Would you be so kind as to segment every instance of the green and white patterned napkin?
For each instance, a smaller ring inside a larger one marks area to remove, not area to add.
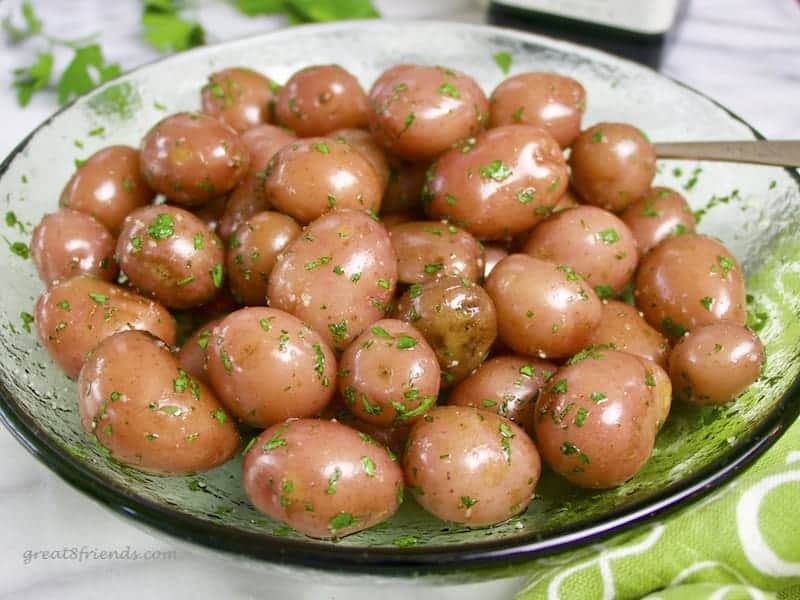
[[[518,596],[518,600],[594,599],[709,600],[767,599],[800,600],[800,424],[799,420],[762,458],[730,484],[675,514],[652,522],[634,531],[571,553],[540,559],[530,565],[532,578]]]

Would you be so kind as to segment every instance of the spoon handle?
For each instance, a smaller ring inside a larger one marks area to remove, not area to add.
[[[692,159],[730,162],[750,163],[790,167],[800,167],[800,140],[760,140],[754,141],[687,142],[667,143],[658,143],[654,144],[657,157],[662,158]]]

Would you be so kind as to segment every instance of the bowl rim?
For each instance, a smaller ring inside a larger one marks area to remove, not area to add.
[[[230,529],[225,525],[198,518],[143,498],[130,495],[122,488],[99,476],[48,438],[46,431],[13,400],[13,396],[4,383],[0,381],[0,420],[22,446],[47,467],[74,488],[118,514],[165,534],[206,548],[252,559],[296,567],[391,576],[445,573],[460,568],[488,568],[508,565],[575,548],[610,536],[686,506],[747,468],[785,433],[800,414],[800,380],[799,376],[756,427],[724,454],[689,476],[668,486],[648,497],[574,524],[511,538],[470,542],[464,547],[444,544],[402,548],[345,546],[309,539],[295,539],[260,533]],[[316,32],[350,28],[369,29],[402,26],[419,26],[419,20],[367,20],[305,25],[277,30],[204,46],[144,63],[76,98],[49,116],[23,139],[0,164],[0,180],[4,177],[14,159],[25,149],[38,132],[80,100],[119,83],[127,76],[156,64],[207,54],[213,55],[219,48],[297,33],[312,35]],[[490,33],[576,53],[583,56],[646,71],[669,80],[711,103],[748,128],[755,139],[766,139],[755,128],[723,105],[692,87],[640,64],[596,49],[546,36],[489,25],[427,20],[425,24],[445,28]],[[800,172],[786,167],[789,176],[800,186]]]

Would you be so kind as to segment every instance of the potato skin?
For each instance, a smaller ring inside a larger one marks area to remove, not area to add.
[[[652,187],[643,197],[632,204],[621,213],[620,217],[626,224],[635,238],[641,254],[644,255],[655,247],[662,241],[670,237],[695,232],[695,220],[692,212],[687,202],[683,196],[674,190],[664,187]]]
[[[275,108],[276,119],[279,123],[303,137],[322,136],[341,128],[364,128],[367,124],[367,96],[355,77],[339,65],[317,65],[307,67],[293,74],[278,93]]]
[[[623,221],[610,212],[591,206],[582,206],[559,212],[536,226],[521,251],[536,258],[571,267],[592,286],[599,295],[609,297],[617,295],[633,276],[638,260],[638,251],[635,238]]]
[[[258,510],[271,517],[282,521],[294,529],[310,537],[326,539],[343,537],[385,521],[396,512],[403,497],[403,471],[383,446],[371,438],[335,421],[300,419],[274,425],[263,432],[246,454],[243,465],[243,481],[246,494]]]
[[[81,370],[78,380],[79,404],[82,424],[87,432],[95,435],[99,443],[108,449],[116,460],[144,471],[169,475],[182,475],[208,470],[229,460],[237,450],[240,439],[232,420],[217,401],[210,389],[187,374],[164,342],[143,331],[124,331],[106,338],[93,352]]]
[[[224,278],[224,253],[220,240],[198,217],[184,209],[167,205],[155,205],[136,210],[126,218],[117,242],[116,253],[120,267],[130,281],[142,294],[153,297],[169,308],[181,309],[190,308],[209,302],[222,289]]]
[[[541,471],[539,455],[533,443],[524,431],[512,422],[489,412],[467,407],[445,406],[433,411],[411,429],[403,462],[407,485],[420,505],[440,519],[477,526],[489,525],[501,522],[525,510],[533,496]]]
[[[328,134],[328,137],[332,138],[338,142],[343,141],[362,154],[370,163],[373,167],[381,183],[381,188],[384,194],[390,179],[391,173],[391,169],[388,158],[383,148],[379,145],[368,131],[361,129],[346,128],[344,129],[338,129]]]
[[[380,209],[383,190],[382,183],[371,163],[363,154],[344,142],[325,137],[304,138],[284,146],[272,158],[265,172],[264,191],[266,200],[277,209],[291,216],[303,224],[309,223],[328,211],[342,209],[357,209],[377,215]]]
[[[639,129],[629,124],[603,122],[582,131],[573,143],[569,163],[572,169],[572,183],[578,193],[585,202],[613,212],[620,212],[642,197],[649,189],[655,173],[656,154],[653,146]]]
[[[414,221],[396,225],[388,229],[394,250],[398,260],[398,281],[411,284],[435,280],[443,276],[461,277],[472,282],[480,281],[484,266],[483,248],[477,240],[467,232],[452,225],[434,221]]]
[[[764,347],[757,335],[738,323],[722,321],[717,323],[706,324],[693,329],[676,344],[669,357],[669,371],[676,398],[698,405],[721,405],[733,400],[758,378],[765,358]]]
[[[44,292],[36,302],[34,313],[36,330],[39,341],[56,364],[72,379],[76,378],[87,355],[105,338],[115,333],[128,330],[146,330],[168,344],[174,344],[176,335],[175,321],[166,309],[158,303],[113,284],[88,275],[79,275],[63,282],[57,283]]]
[[[206,350],[207,370],[209,380],[219,399],[240,421],[255,427],[267,427],[291,417],[310,417],[324,409],[336,389],[336,358],[327,343],[307,325],[292,315],[272,308],[252,307],[232,312],[213,328]]]
[[[743,272],[737,260],[723,244],[707,236],[688,234],[664,240],[642,259],[635,280],[635,296],[636,304],[650,324],[671,339],[679,338],[684,333],[699,326],[725,320],[743,325],[746,320],[746,298]]]
[[[538,400],[535,426],[537,445],[545,462],[557,473],[580,487],[602,489],[617,486],[631,478],[647,461],[652,451],[659,419],[663,409],[654,396],[655,379],[643,360],[625,353],[603,349],[580,355],[554,375]]]
[[[397,261],[386,230],[363,212],[343,209],[325,214],[307,227],[302,235],[290,244],[278,257],[270,278],[268,293],[270,306],[289,312],[309,324],[333,347],[342,350],[372,323],[383,317],[392,299],[397,279]]]
[[[118,235],[125,217],[134,210],[151,203],[156,193],[150,188],[140,171],[140,154],[138,149],[122,145],[115,145],[103,148],[88,158],[84,164],[77,169],[65,186],[58,201],[61,207],[69,208],[92,215],[109,230],[112,235]]]
[[[200,327],[189,336],[179,349],[177,353],[177,358],[181,366],[189,375],[207,385],[210,385],[206,367],[206,349],[214,328],[223,320],[220,318],[211,320]]]
[[[640,356],[656,363],[662,368],[666,367],[669,350],[669,345],[665,337],[647,323],[636,308],[623,302],[612,300],[604,300],[602,304],[602,315],[600,323],[594,333],[589,345],[595,347],[605,345],[617,350]]]
[[[488,121],[488,102],[484,93],[475,81],[464,73],[439,66],[397,65],[384,72],[376,81],[370,90],[368,115],[370,129],[373,135],[391,154],[406,160],[419,161],[432,159],[459,141],[475,135],[483,129]]]
[[[85,213],[70,209],[62,209],[54,213],[45,215],[34,229],[30,245],[31,256],[41,280],[47,285],[83,273],[91,274],[108,281],[115,280],[119,270],[113,259],[114,255],[115,240],[108,230],[96,219]]]
[[[247,149],[235,131],[212,117],[198,113],[181,112],[168,116],[151,128],[142,140],[140,156],[140,169],[149,186],[175,203],[187,206],[199,205],[230,191],[243,179],[248,170],[250,158]]]
[[[581,119],[586,107],[586,93],[584,88],[577,80],[554,73],[538,72],[528,72],[507,78],[498,85],[492,93],[490,99],[490,126],[494,128],[505,125],[522,124],[532,125],[544,128],[549,132],[562,148],[570,146],[580,132]]]
[[[495,267],[484,285],[496,306],[498,329],[501,340],[516,352],[528,356],[543,358],[566,358],[587,346],[600,322],[602,310],[601,303],[589,285],[567,265],[557,265],[522,254],[513,254],[500,261]]]
[[[497,336],[497,323],[495,307],[489,295],[483,288],[468,281],[453,277],[444,277],[433,282],[412,285],[397,302],[394,316],[410,323],[423,335],[436,354],[442,373],[442,387],[448,388],[462,380],[484,361]]]
[[[531,228],[546,216],[564,192],[568,182],[567,170],[561,149],[552,137],[543,129],[525,125],[514,125],[495,128],[478,135],[466,145],[449,150],[439,157],[429,171],[423,197],[429,215],[436,219],[446,218],[468,231],[479,239],[495,240],[504,239]]]
[[[467,378],[454,388],[447,400],[448,405],[471,407],[495,413],[516,423],[532,436],[534,431],[535,407],[540,392],[558,368],[555,364],[546,361],[520,356],[498,356],[488,360],[481,365]]]
[[[421,418],[427,410],[435,406],[440,386],[440,370],[436,355],[419,331],[404,321],[393,319],[383,319],[374,323],[348,346],[341,358],[340,365],[339,390],[348,408],[359,418],[366,422],[385,427],[401,424],[412,424]]]
[[[243,132],[255,126],[271,121],[271,112],[274,108],[276,92],[278,85],[265,76],[250,69],[239,67],[232,67],[211,74],[208,78],[208,83],[201,88],[202,112],[217,119],[238,132]]]

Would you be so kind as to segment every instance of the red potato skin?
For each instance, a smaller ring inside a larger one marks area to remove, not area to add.
[[[620,216],[629,228],[635,239],[642,255],[650,251],[667,238],[686,233],[695,233],[695,222],[693,214],[687,202],[683,196],[670,188],[662,187],[655,187],[648,190],[644,197],[630,205]]]
[[[558,368],[555,364],[546,361],[520,356],[497,356],[486,361],[466,379],[453,389],[447,401],[449,405],[471,407],[495,413],[516,423],[532,436],[534,432],[535,406],[540,392]]]
[[[87,159],[77,170],[69,180],[62,191],[59,202],[60,206],[86,213],[94,217],[107,228],[112,235],[118,235],[125,217],[134,210],[151,203],[156,193],[147,184],[140,171],[140,155],[138,149],[122,145],[113,145],[100,150]]]
[[[300,419],[274,425],[263,432],[246,454],[243,464],[243,484],[247,496],[259,511],[286,524],[307,536],[321,539],[340,538],[383,522],[396,512],[403,497],[403,472],[383,446],[371,438],[335,421]]]
[[[507,78],[497,86],[490,96],[490,126],[494,128],[505,125],[520,124],[534,125],[546,129],[563,148],[569,147],[580,133],[581,119],[586,107],[586,93],[584,87],[574,79],[553,73],[537,72],[529,72]]]
[[[206,85],[201,90],[201,98],[202,112],[217,119],[238,132],[244,132],[251,128],[270,121],[274,107],[278,85],[263,75],[247,68],[233,67],[211,74]]]
[[[709,237],[689,234],[664,240],[641,260],[635,280],[635,301],[648,323],[673,340],[684,332],[703,325],[725,320],[743,325],[746,320],[746,296],[743,272],[737,260],[723,244]]]
[[[544,461],[558,474],[580,487],[602,489],[614,487],[630,479],[647,461],[653,449],[658,424],[663,408],[656,400],[654,390],[656,383],[651,371],[649,379],[645,361],[626,353],[603,349],[591,352],[559,370],[552,378],[538,400],[535,426],[537,445]]]
[[[337,129],[350,128],[364,128],[367,124],[367,97],[356,78],[343,68],[337,65],[319,65],[305,68],[293,74],[279,92],[275,108],[276,118],[279,123],[303,137],[324,136]]]
[[[248,172],[250,158],[246,147],[233,129],[211,117],[198,113],[181,112],[167,117],[156,124],[144,137],[141,144],[140,165],[142,175],[151,188],[164,195],[174,203],[186,206],[201,205],[232,190]]]
[[[547,262],[522,254],[512,254],[498,263],[484,285],[497,310],[497,320],[500,339],[515,352],[528,356],[550,359],[566,358],[586,347],[600,323],[602,311],[601,302],[584,280],[568,267]]]
[[[570,266],[600,293],[607,295],[617,295],[633,276],[638,260],[638,251],[635,238],[624,222],[610,212],[591,206],[582,206],[559,212],[536,226],[521,251],[539,259]]]
[[[389,156],[389,177],[382,201],[381,212],[382,216],[397,215],[397,214],[418,216],[422,214],[421,206],[422,192],[425,183],[427,170],[429,166],[428,162],[413,162],[405,161]]]
[[[83,273],[91,274],[107,281],[115,280],[119,270],[113,259],[114,255],[115,240],[108,230],[96,219],[87,214],[69,209],[62,209],[54,213],[44,216],[33,232],[30,245],[31,256],[40,278],[47,285]]]
[[[220,323],[222,319],[215,319],[199,327],[183,344],[177,353],[177,358],[182,368],[190,375],[206,385],[210,385],[208,378],[206,367],[206,349],[214,328]]]
[[[167,205],[154,205],[136,210],[127,217],[117,242],[116,254],[120,267],[132,284],[144,295],[153,297],[169,308],[184,309],[202,305],[212,300],[223,286],[224,264],[224,252],[220,240],[198,217],[184,209]]]
[[[160,304],[120,287],[88,275],[81,275],[52,286],[41,295],[35,304],[34,315],[37,336],[44,349],[70,379],[76,378],[87,355],[104,339],[118,332],[129,330],[146,330],[170,345],[175,343],[176,331],[174,319]]]
[[[348,144],[325,137],[315,137],[296,141],[285,146],[272,158],[265,172],[264,188],[265,198],[278,210],[291,216],[303,224],[307,224],[328,211],[343,209],[355,209],[377,215],[380,209],[383,188],[377,173],[367,158]]]
[[[406,322],[394,319],[383,319],[374,323],[348,346],[341,358],[340,365],[339,391],[347,406],[360,420],[384,427],[403,424],[412,424],[422,418],[428,408],[436,405],[440,384],[440,370],[436,355],[419,331]]]
[[[701,406],[718,406],[733,400],[758,378],[765,359],[764,347],[757,335],[738,323],[723,321],[694,328],[676,344],[669,358],[669,372],[677,399]]]
[[[385,195],[386,188],[389,182],[391,174],[391,168],[386,154],[384,150],[375,140],[368,131],[361,129],[338,129],[328,134],[328,136],[339,142],[343,141],[362,154],[370,163],[373,167],[382,185],[382,189]]]
[[[633,354],[654,362],[662,368],[666,367],[670,347],[665,337],[647,323],[636,308],[623,302],[612,300],[604,300],[602,306],[602,315],[601,320],[590,342],[588,347],[608,346],[613,349]]]
[[[180,369],[178,361],[165,343],[143,331],[125,331],[106,338],[94,351],[81,370],[78,380],[79,406],[82,424],[87,433],[93,433],[101,445],[108,449],[116,460],[147,472],[169,475],[183,475],[208,470],[229,460],[237,450],[240,440],[232,419],[227,415],[206,385],[193,379]]]
[[[209,379],[220,401],[242,422],[255,427],[267,427],[289,418],[311,417],[323,410],[332,397],[336,387],[336,358],[327,343],[310,327],[291,315],[273,308],[251,307],[232,312],[213,328],[206,350],[206,368]]]
[[[412,428],[403,460],[407,487],[419,504],[440,519],[476,526],[492,525],[503,521],[525,510],[533,496],[541,471],[541,465],[537,449],[524,431],[514,423],[495,414],[468,407],[448,406],[437,408]]]
[[[363,212],[343,209],[327,213],[308,226],[302,235],[290,244],[278,257],[270,277],[268,296],[270,306],[289,312],[309,324],[334,348],[344,350],[350,342],[371,324],[383,317],[392,300],[397,280],[397,261],[388,234],[384,228]]]
[[[562,152],[555,140],[543,129],[525,125],[513,125],[492,129],[475,137],[469,144],[454,148],[444,153],[429,170],[423,196],[429,216],[436,219],[446,218],[468,231],[479,239],[495,240],[504,239],[531,228],[548,214],[566,189],[569,178]]]
[[[631,125],[620,123],[600,123],[583,131],[573,143],[569,161],[572,171],[572,183],[579,195],[587,203],[614,212],[620,212],[641,198],[649,189],[655,174],[656,155],[653,146],[639,129]]]
[[[463,73],[442,67],[410,65],[398,65],[383,73],[370,89],[368,114],[370,130],[377,141],[391,154],[400,158],[413,161],[430,160],[461,140],[475,135],[483,129],[488,121],[488,102],[484,93],[473,79]]]

